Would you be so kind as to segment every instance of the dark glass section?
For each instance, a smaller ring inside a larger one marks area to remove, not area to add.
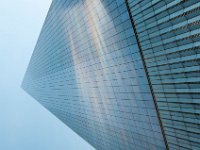
[[[200,129],[200,20],[200,2],[197,0],[144,0],[128,0],[128,4],[130,8],[134,22],[139,43],[140,43],[146,67],[157,103],[160,116],[164,129],[168,144],[170,149],[200,149],[200,141],[199,137]]]

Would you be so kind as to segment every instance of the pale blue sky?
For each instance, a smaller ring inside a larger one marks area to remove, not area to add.
[[[32,98],[21,89],[20,86],[34,47],[51,2],[50,0],[0,0],[0,150],[92,150],[93,148],[86,142],[49,112],[40,105],[37,101]]]

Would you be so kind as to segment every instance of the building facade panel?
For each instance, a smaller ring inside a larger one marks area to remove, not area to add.
[[[146,1],[138,0],[127,0],[128,6],[132,14],[134,25],[138,39],[138,43],[143,55],[146,69],[152,86],[161,120],[163,125],[168,144],[170,149],[200,149],[200,139],[199,141],[200,126],[200,58],[200,1],[196,0],[166,0],[160,1],[144,0]]]
[[[23,82],[22,87],[31,95],[67,125],[97,149],[107,149],[114,150],[118,149],[155,150],[161,150],[166,149],[157,114],[139,51],[139,50],[126,5],[125,1],[121,0],[54,0],[50,9],[34,51]]]

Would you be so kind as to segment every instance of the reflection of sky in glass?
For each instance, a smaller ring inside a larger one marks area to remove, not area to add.
[[[111,20],[108,14],[107,14],[101,1],[97,0],[91,3],[91,0],[87,0],[83,3],[85,4],[78,3],[71,9],[70,10],[73,20],[73,24],[69,24],[65,27],[67,27],[67,38],[69,38],[70,46],[72,53],[74,64],[76,64],[80,63],[80,65],[90,65],[90,61],[83,62],[85,61],[80,59],[82,58],[80,53],[83,49],[81,46],[79,47],[74,46],[79,43],[79,45],[84,44],[85,40],[84,36],[89,36],[90,40],[91,41],[88,41],[92,47],[94,55],[88,54],[88,59],[93,59],[97,57],[99,60],[100,64],[99,68],[105,68],[106,60],[106,59],[110,59],[104,55],[107,53],[107,48],[105,42],[105,40],[102,34],[100,23],[100,21],[98,17],[96,17],[97,13],[100,17],[105,16],[107,21],[111,22]],[[84,83],[86,75],[87,76],[94,77],[96,81],[100,80],[100,76],[102,75],[109,81],[106,70],[101,70],[104,72],[91,72],[91,70],[95,70],[97,68],[90,67],[92,68],[78,69],[81,68],[78,64],[76,67],[75,65],[76,74],[76,78],[78,83]],[[83,95],[83,97],[87,97],[89,96],[94,97],[93,100],[100,97],[99,92],[106,88],[105,86],[101,85],[101,82],[95,82],[96,85],[92,85],[100,88],[102,88],[98,90],[95,88],[91,88],[89,84],[80,84],[80,93],[84,94],[86,89],[91,89],[89,93],[89,95]],[[98,101],[94,101],[93,106],[95,110],[102,111],[97,109],[101,108],[98,105]],[[83,27],[79,24],[81,24],[80,19],[81,17],[85,18],[84,21],[85,27]],[[113,23],[108,25],[107,28],[114,29]],[[108,110],[108,106],[104,102],[103,104],[106,112]],[[82,13],[80,17],[76,9],[81,9]],[[114,93],[110,91],[111,97],[111,94],[113,98],[115,98]],[[75,30],[77,34],[72,33],[73,29]],[[75,38],[78,43],[73,42]],[[97,5],[99,6],[95,9],[93,8]],[[88,82],[92,82],[92,79]],[[111,85],[111,82],[107,84]],[[78,35],[80,36],[75,36]]]
[[[113,2],[96,0],[92,1],[86,0],[84,1],[76,0],[70,1],[54,1],[43,31],[39,39],[35,52],[35,57],[33,57],[27,73],[27,77],[23,85],[24,89],[31,94],[60,119],[94,146],[100,149],[104,147],[109,149],[113,148],[128,147],[131,149],[155,149],[158,147],[163,150],[165,147],[160,128],[156,114],[154,105],[146,78],[131,24],[129,18],[126,8],[125,3],[114,1]],[[28,80],[30,76],[34,80]]]
[[[45,109],[35,100],[26,94],[20,87],[22,80],[34,47],[38,37],[42,24],[43,23],[51,1],[49,0],[17,0],[12,1],[0,1],[0,67],[1,68],[0,75],[0,150],[77,150],[83,150],[94,149],[59,120]]]

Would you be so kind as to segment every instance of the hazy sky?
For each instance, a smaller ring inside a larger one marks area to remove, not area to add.
[[[23,91],[20,87],[23,77],[41,29],[43,23],[51,2],[50,0],[0,0],[0,150],[89,150],[94,149],[70,129],[44,108],[35,100]]]

